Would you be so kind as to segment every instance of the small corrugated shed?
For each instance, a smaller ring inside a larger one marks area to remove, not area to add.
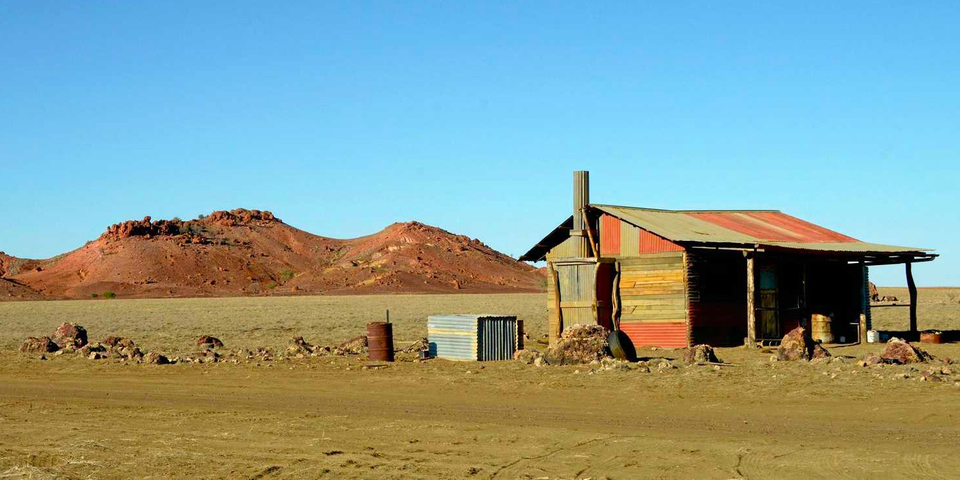
[[[471,361],[492,361],[512,359],[520,342],[518,324],[516,316],[494,315],[436,315],[428,317],[428,339],[431,356],[450,360]]]

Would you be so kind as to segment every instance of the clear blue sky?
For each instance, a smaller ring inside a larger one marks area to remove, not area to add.
[[[17,256],[47,257],[72,249],[99,235],[109,223],[145,216],[194,218],[197,214],[238,207],[269,209],[293,226],[326,236],[349,237],[372,233],[394,221],[418,220],[478,238],[507,254],[519,255],[569,214],[572,169],[591,170],[593,201],[666,208],[776,208],[868,241],[935,248],[943,257],[915,269],[920,285],[960,285],[960,175],[960,2],[434,2],[78,2],[0,1],[0,249]],[[871,273],[879,284],[904,284],[902,267],[883,267]]]

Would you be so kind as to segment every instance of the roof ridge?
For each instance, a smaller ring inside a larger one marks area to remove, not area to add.
[[[622,208],[655,212],[676,213],[702,213],[725,212],[729,212],[733,213],[738,212],[768,212],[783,213],[782,211],[774,209],[689,209],[684,209],[678,210],[653,208],[606,204],[590,203],[589,206],[609,207],[616,208]]]

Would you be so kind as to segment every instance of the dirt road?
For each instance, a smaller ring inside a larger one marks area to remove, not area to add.
[[[860,368],[848,361],[820,365],[772,363],[761,353],[725,348],[720,356],[736,366],[676,368],[648,373],[636,370],[605,371],[592,367],[533,367],[511,362],[485,365],[436,361],[363,369],[359,359],[312,359],[276,362],[273,366],[219,364],[158,366],[94,362],[76,358],[52,358],[45,361],[0,353],[0,478],[228,477],[233,478],[604,478],[831,478],[900,477],[951,478],[960,468],[960,390],[953,378],[937,383],[893,379],[897,372],[913,372],[907,367]]]

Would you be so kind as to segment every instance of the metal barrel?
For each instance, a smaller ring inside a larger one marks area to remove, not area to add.
[[[920,336],[920,340],[922,343],[939,344],[943,343],[942,333],[938,331],[928,331],[926,332],[921,332]]]
[[[394,361],[394,351],[392,329],[392,324],[384,322],[371,322],[366,325],[369,356],[370,361],[386,361],[390,362]]]
[[[820,314],[813,314],[811,317],[811,336],[814,341],[819,340],[825,343],[834,343],[834,336],[831,317]]]

